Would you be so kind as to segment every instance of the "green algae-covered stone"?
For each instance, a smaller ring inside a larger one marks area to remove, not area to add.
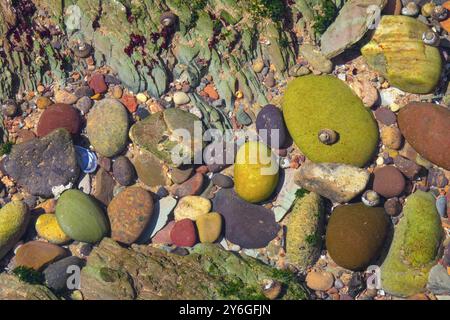
[[[145,150],[141,150],[134,158],[133,161],[139,180],[147,186],[150,187],[164,186],[170,183],[170,179],[168,177],[164,169],[164,163],[152,153]]]
[[[305,271],[314,264],[319,257],[322,244],[324,213],[324,207],[322,198],[317,194],[312,192],[296,200],[291,211],[287,225],[286,243],[287,255],[289,262],[301,270]]]
[[[8,251],[12,249],[15,244],[17,243],[24,233],[27,227],[29,219],[29,215],[28,210],[26,204],[20,201],[12,201],[4,206],[0,211],[0,260],[4,257]]]
[[[395,229],[392,243],[387,256],[381,268],[382,285],[384,290],[389,293],[394,295],[406,297],[424,291],[426,286],[430,269],[434,266],[439,255],[439,250],[443,235],[440,218],[435,206],[435,200],[432,194],[418,190],[407,198],[403,212],[403,216]]]
[[[326,244],[328,252],[331,257],[338,265],[347,269],[357,271],[365,268],[378,257],[383,246],[388,230],[389,222],[383,208],[366,206],[362,203],[339,206],[332,212],[331,217],[328,223],[326,235]]]
[[[133,125],[130,130],[130,138],[135,144],[144,149],[149,151],[161,160],[168,164],[177,166],[181,164],[176,160],[193,159],[196,151],[201,152],[202,142],[202,124],[200,119],[192,113],[176,108],[170,108],[161,112],[157,112]],[[173,150],[177,150],[178,154],[180,155],[180,159],[175,159],[172,155]],[[195,130],[196,125],[198,129],[197,133]]]
[[[413,93],[420,94],[430,93],[436,86],[439,80],[441,72],[442,64],[440,53],[438,48],[424,44],[422,37],[423,33],[430,30],[425,24],[414,18],[400,15],[393,16],[383,16],[371,40],[361,50],[362,54],[370,66],[379,72],[389,80],[390,84],[402,90]]]
[[[343,163],[361,167],[372,157],[378,142],[378,128],[370,110],[366,109],[360,99],[343,81],[331,76],[319,76],[311,75],[298,78],[290,82],[285,93],[283,104],[283,114],[289,132],[300,150],[313,162],[320,162]],[[329,145],[322,143],[318,138],[318,133],[325,128],[337,132],[338,136],[336,143]]]
[[[246,143],[240,147],[237,153],[234,169],[234,174],[235,190],[239,197],[248,202],[255,203],[263,201],[268,199],[274,191],[278,183],[279,173],[277,161],[269,148],[265,144],[258,142],[252,141]]]
[[[101,240],[107,233],[109,229],[107,218],[95,200],[88,195],[78,190],[71,189],[64,192],[58,200],[55,212],[58,222],[62,230],[71,238],[77,241],[91,243],[95,243]]]
[[[96,104],[90,111],[87,118],[87,135],[92,145],[97,152],[103,156],[107,157],[111,157],[117,154],[123,150],[126,144],[128,135],[128,114],[124,107],[118,100],[112,99],[104,99]]]

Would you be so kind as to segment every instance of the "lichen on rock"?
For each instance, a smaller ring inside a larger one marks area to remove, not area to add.
[[[133,245],[131,249],[125,249],[109,238],[105,238],[88,258],[86,267],[82,269],[81,288],[84,297],[89,300],[96,299],[245,299],[263,299],[262,286],[264,280],[278,280],[285,286],[286,292],[282,298],[287,299],[306,299],[308,295],[302,285],[296,281],[291,273],[274,269],[265,265],[253,258],[233,254],[224,250],[213,244],[198,244],[189,256],[178,256],[153,247]]]

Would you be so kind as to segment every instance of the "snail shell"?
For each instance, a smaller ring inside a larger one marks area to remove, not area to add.
[[[92,49],[92,46],[84,42],[79,44],[73,49],[75,55],[80,58],[84,58],[88,57],[91,53]]]
[[[432,31],[427,31],[423,33],[422,38],[423,42],[428,45],[434,46],[438,46],[440,42],[440,38],[439,38],[438,34]]]
[[[330,145],[336,143],[338,139],[338,135],[336,131],[329,129],[323,129],[319,131],[318,136],[319,141],[323,143],[323,144]]]
[[[372,190],[367,190],[362,196],[362,202],[367,206],[375,206],[379,204],[380,200],[378,193]]]
[[[162,14],[160,18],[160,22],[163,26],[168,27],[172,26],[176,23],[176,19],[177,19],[176,15],[171,12],[166,12]]]
[[[263,285],[263,294],[270,300],[274,300],[280,295],[282,288],[282,287],[281,283],[275,280],[266,280]]]

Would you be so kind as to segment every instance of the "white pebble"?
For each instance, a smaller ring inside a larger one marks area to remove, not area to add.
[[[181,91],[177,91],[179,92],[175,92],[173,96],[173,100],[176,105],[181,105],[186,104],[191,101],[190,100],[189,96],[185,93]]]
[[[289,159],[285,158],[282,158],[280,162],[280,167],[284,169],[288,168],[290,167],[290,163]]]
[[[393,103],[389,105],[389,107],[392,112],[396,112],[399,111],[400,107],[397,103]]]
[[[376,163],[379,167],[380,166],[384,164],[384,160],[383,157],[378,157],[376,161]]]
[[[142,93],[138,93],[140,94],[137,94],[136,99],[141,103],[145,103],[148,99],[146,95]]]

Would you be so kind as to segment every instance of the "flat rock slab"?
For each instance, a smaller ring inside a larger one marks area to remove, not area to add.
[[[322,196],[327,198],[334,202],[344,203],[349,201],[364,190],[369,180],[369,173],[365,170],[349,165],[330,163],[314,164],[316,163],[308,162],[301,166],[296,175],[295,179],[297,184],[310,191],[315,192]]]
[[[143,300],[166,299],[172,300],[181,299],[207,300],[212,299],[262,299],[262,286],[265,280],[272,279],[280,282],[285,290],[280,298],[300,300],[308,298],[308,294],[301,284],[290,277],[288,273],[276,273],[274,268],[270,267],[255,259],[220,249],[220,246],[211,244],[197,244],[190,255],[182,256],[173,254],[157,248],[146,245],[134,245],[129,249],[124,248],[109,238],[104,238],[99,245],[95,247],[87,259],[87,263],[81,272],[81,289],[84,299],[89,300],[118,299],[122,300],[135,299]]]
[[[33,139],[23,143],[14,146],[9,156],[5,159],[4,166],[6,173],[15,180],[18,184],[26,189],[31,194],[48,198],[53,197],[52,188],[58,186],[64,186],[75,181],[79,174],[75,151],[69,132],[64,129],[58,129],[40,139]]]
[[[373,8],[379,7],[381,12],[387,1],[385,0],[357,0],[347,2],[340,11],[338,16],[335,20],[321,37],[321,51],[329,58],[335,57],[360,40],[368,30],[371,23],[376,16],[376,10],[372,10],[368,7],[374,6]]]
[[[223,189],[218,192],[213,200],[213,211],[220,213],[224,217],[225,223],[225,236],[227,240],[244,248],[261,248],[267,246],[270,241],[274,239],[281,227],[276,222],[272,211],[261,206],[249,203],[239,198],[236,194],[233,189]]]

